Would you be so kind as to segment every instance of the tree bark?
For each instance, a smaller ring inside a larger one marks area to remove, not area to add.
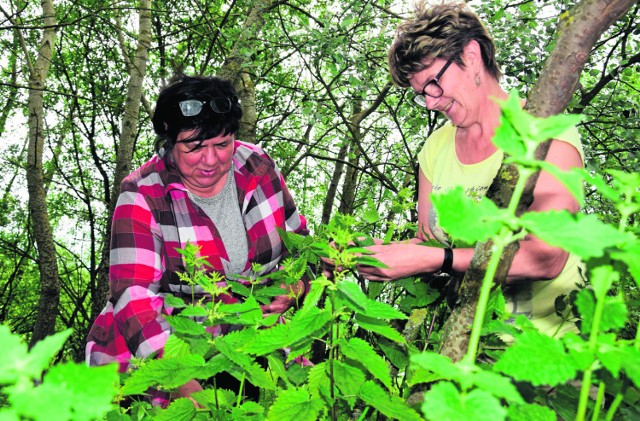
[[[125,45],[121,41],[121,47],[124,59],[128,67],[129,79],[127,94],[121,131],[117,147],[116,165],[111,193],[108,199],[109,204],[108,221],[111,221],[118,197],[122,180],[132,171],[132,165],[133,151],[138,132],[138,119],[143,93],[142,87],[146,71],[151,39],[152,22],[151,17],[151,0],[141,0],[139,6],[139,33],[138,42],[134,58],[130,59]],[[109,278],[108,280],[111,228],[111,224],[107,223],[105,232],[100,263],[97,271],[96,284],[92,294],[92,307],[91,311],[92,321],[100,313],[106,302],[109,288]]]
[[[539,79],[530,93],[525,107],[528,112],[537,117],[546,117],[563,112],[568,105],[577,86],[580,76],[594,44],[609,27],[629,10],[636,0],[585,0],[576,5],[569,13],[563,15],[559,24],[558,37],[555,48],[547,61]],[[445,338],[440,352],[454,361],[458,361],[465,355],[469,341],[469,336],[481,285],[491,253],[492,243],[488,241],[477,245],[470,266],[463,279],[456,307],[447,321],[445,327]],[[512,166],[503,164],[488,193],[488,197],[502,207],[509,201],[517,180],[517,170]],[[511,244],[503,254],[495,283],[500,284],[504,282],[515,253],[518,249],[517,244]],[[535,174],[527,180],[527,186],[518,207],[519,214],[525,211],[533,200],[533,190],[539,174]],[[536,157],[541,160],[545,159],[550,143],[545,141],[537,150]]]
[[[225,62],[219,71],[217,76],[232,83],[239,95],[243,112],[239,131],[237,135],[238,139],[251,143],[256,143],[256,129],[257,119],[255,91],[255,85],[250,73],[244,68],[245,62],[243,55],[243,50],[255,48],[255,35],[260,32],[265,22],[264,16],[276,1],[272,0],[256,0],[253,5],[245,23],[245,28],[235,43]]]
[[[38,262],[40,273],[40,294],[38,306],[38,312],[30,343],[30,347],[40,340],[55,332],[55,324],[58,311],[60,289],[56,250],[47,208],[42,160],[43,156],[45,136],[44,129],[44,89],[56,40],[55,28],[56,22],[54,5],[52,0],[42,0],[42,4],[44,28],[36,60],[33,65],[25,50],[26,59],[29,63],[28,123],[28,146],[26,174],[29,198],[29,209],[34,229],[34,234],[38,252]]]

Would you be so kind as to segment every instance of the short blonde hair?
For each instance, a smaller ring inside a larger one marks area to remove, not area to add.
[[[435,59],[440,58],[446,60],[453,59],[455,63],[462,67],[464,66],[461,56],[464,49],[470,41],[475,40],[480,46],[481,54],[484,65],[489,74],[499,80],[502,74],[496,61],[495,54],[495,46],[492,38],[476,14],[464,3],[447,3],[431,6],[422,1],[416,5],[414,16],[401,23],[397,29],[394,41],[388,52],[388,61],[390,73],[395,84],[401,87],[410,87],[409,80],[413,75],[429,66]]]

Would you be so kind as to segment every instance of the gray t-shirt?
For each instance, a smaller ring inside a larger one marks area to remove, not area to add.
[[[223,189],[216,195],[212,197],[206,198],[201,197],[189,192],[190,199],[203,209],[207,215],[213,222],[220,234],[230,261],[222,260],[225,270],[226,276],[232,279],[236,277],[229,275],[238,275],[243,273],[247,261],[248,253],[248,247],[246,230],[239,207],[235,179],[232,166],[229,172]]]

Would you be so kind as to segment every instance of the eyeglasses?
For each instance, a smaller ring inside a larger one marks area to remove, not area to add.
[[[232,109],[233,103],[237,101],[238,97],[232,96],[234,97],[215,97],[208,101],[205,101],[193,99],[180,101],[179,106],[183,116],[188,117],[195,116],[201,113],[204,104],[208,103],[213,111],[220,114],[228,113]]]
[[[423,88],[421,93],[415,94],[413,98],[414,103],[422,107],[426,107],[426,96],[434,98],[440,98],[443,94],[443,89],[440,85],[439,82],[444,73],[453,62],[454,58],[452,57],[447,61],[443,67],[434,78],[427,82]]]

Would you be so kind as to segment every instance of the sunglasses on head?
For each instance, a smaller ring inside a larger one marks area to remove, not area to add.
[[[222,114],[227,113],[231,110],[234,102],[238,100],[234,95],[233,97],[215,97],[208,101],[204,101],[195,99],[185,100],[179,102],[179,106],[183,116],[188,117],[199,115],[202,111],[204,105],[209,104],[212,110],[216,113]]]

